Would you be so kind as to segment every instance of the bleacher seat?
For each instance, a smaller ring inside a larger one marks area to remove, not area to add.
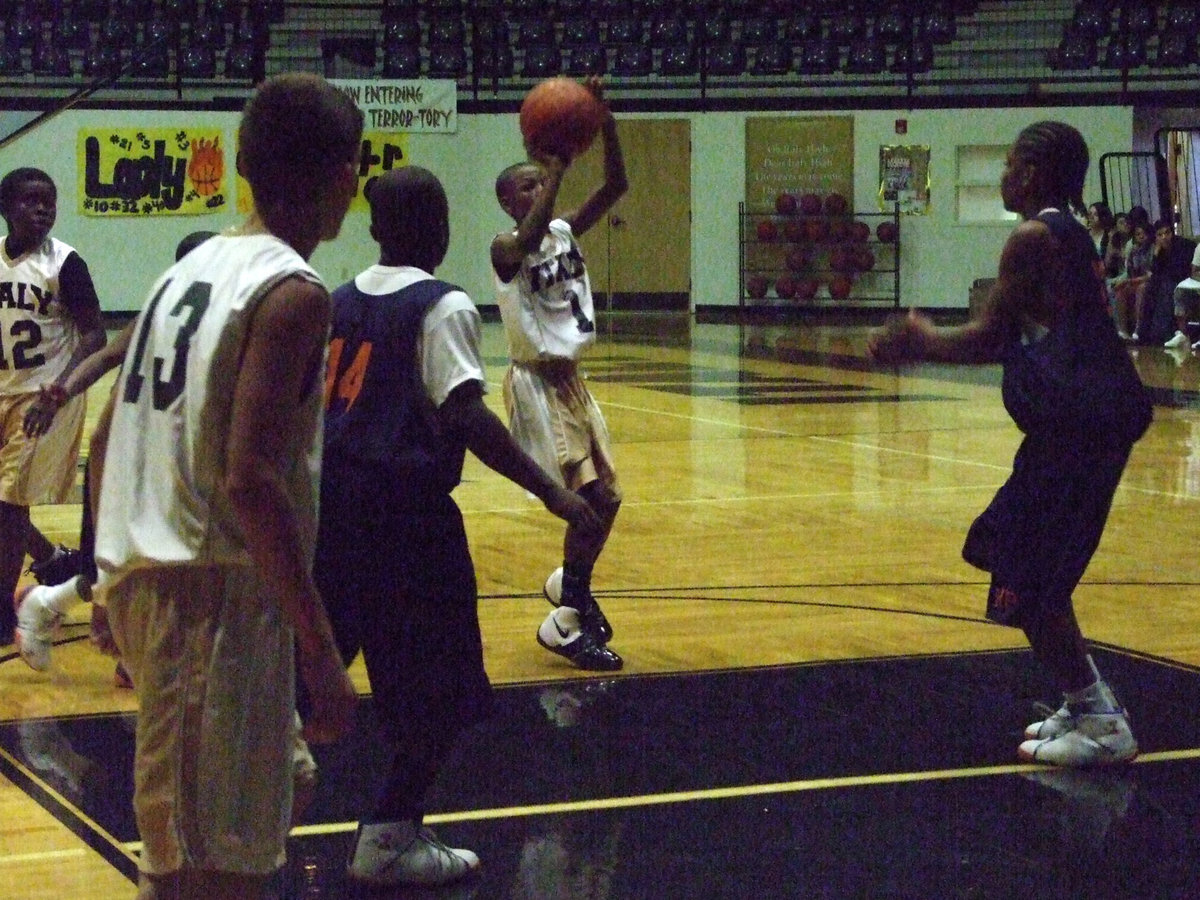
[[[421,55],[419,46],[411,44],[395,44],[383,48],[383,58],[382,73],[385,78],[412,79],[420,77],[421,71]]]
[[[886,69],[886,50],[883,42],[873,39],[864,39],[851,44],[848,48],[844,71],[849,74],[880,74]]]
[[[552,44],[538,43],[525,48],[521,73],[524,78],[542,79],[558,75],[562,72],[562,54],[558,47]]]
[[[796,64],[797,71],[803,74],[830,74],[838,70],[839,58],[839,50],[835,42],[830,39],[806,41],[801,47]]]
[[[784,39],[793,45],[800,44],[806,41],[819,39],[823,37],[823,26],[820,16],[812,12],[802,11],[794,14],[787,18],[784,25]]]
[[[480,77],[486,79],[503,79],[512,78],[514,71],[514,55],[510,46],[506,44],[492,44],[481,47],[477,52],[475,58],[476,70]]]
[[[617,49],[613,64],[613,74],[624,77],[638,77],[651,75],[653,71],[653,50],[646,44],[622,44]]]
[[[434,78],[443,78],[458,79],[467,75],[468,67],[467,55],[463,43],[452,44],[431,44],[429,52],[428,76]]]
[[[227,50],[225,60],[225,76],[230,79],[255,83],[262,79],[264,72],[264,59],[260,48],[255,43],[244,41],[234,41]]]
[[[419,20],[415,18],[402,18],[389,21],[384,24],[382,36],[382,46],[386,49],[397,46],[419,46],[421,39],[421,29]]]
[[[63,78],[72,76],[72,68],[68,49],[51,41],[42,41],[37,44],[33,51],[31,61],[31,69],[34,75]]]
[[[216,77],[216,56],[214,47],[209,45],[192,45],[184,48],[178,60],[178,65],[181,77],[188,79],[212,79]]]
[[[1068,28],[1056,50],[1052,51],[1049,62],[1052,68],[1065,71],[1077,71],[1090,69],[1098,64],[1098,46],[1095,38],[1089,34],[1073,32]]]
[[[1107,68],[1122,70],[1136,68],[1145,64],[1147,60],[1147,48],[1146,39],[1142,34],[1113,34],[1109,39],[1103,58],[1103,65]]]
[[[611,44],[641,44],[644,39],[644,24],[640,18],[625,16],[608,20],[606,43]]]
[[[466,30],[464,20],[459,16],[452,16],[440,15],[429,20],[427,40],[430,46],[436,45],[461,44],[465,43]]]
[[[1118,29],[1118,33],[1128,33],[1141,34],[1147,36],[1157,31],[1157,7],[1147,3],[1126,3],[1122,7]]]
[[[105,78],[117,76],[121,70],[123,63],[121,47],[105,43],[101,40],[97,39],[89,49],[84,57],[83,71],[86,76],[93,78]],[[20,59],[18,50],[18,64]],[[0,51],[1,57],[4,51]]]
[[[705,48],[705,60],[707,73],[711,75],[726,76],[735,76],[742,75],[746,69],[745,48],[739,43],[727,43],[710,45]]]
[[[944,44],[953,40],[957,32],[957,22],[953,9],[944,4],[938,4],[928,9],[919,19],[918,33],[934,44]]]
[[[779,42],[758,45],[755,49],[754,60],[751,66],[751,73],[760,76],[777,76],[784,75],[790,72],[793,66],[793,49],[790,45]]]
[[[570,47],[566,52],[564,71],[568,74],[575,77],[584,77],[588,75],[605,75],[608,70],[607,52],[603,46],[598,43]]]
[[[852,8],[836,14],[831,17],[828,30],[829,38],[840,45],[846,45],[862,37],[866,31],[866,17]]]
[[[698,58],[695,48],[689,44],[663,48],[659,62],[659,73],[665,76],[684,76],[693,75],[698,72]]]
[[[1182,32],[1166,33],[1159,36],[1158,49],[1155,59],[1155,66],[1166,68],[1176,68],[1189,66],[1195,62],[1196,37]]]
[[[170,54],[166,44],[141,44],[131,54],[131,65],[130,74],[133,79],[159,79],[166,78],[170,73]]]
[[[598,45],[600,41],[600,26],[597,19],[587,16],[575,16],[564,19],[562,23],[562,45],[567,46],[579,46]]]
[[[909,44],[902,44],[896,48],[890,70],[897,74],[919,74],[931,71],[933,66],[933,44],[931,40],[917,38]]]
[[[888,45],[898,45],[906,43],[912,34],[913,23],[907,6],[893,3],[876,18],[874,33],[876,39]]]

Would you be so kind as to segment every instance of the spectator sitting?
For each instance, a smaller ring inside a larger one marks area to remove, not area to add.
[[[1194,314],[1200,306],[1200,243],[1193,252],[1190,275],[1176,285],[1173,298],[1177,327],[1177,334],[1186,334],[1189,316]],[[1200,350],[1200,340],[1190,344],[1193,351]]]
[[[1137,341],[1144,309],[1144,297],[1155,247],[1154,234],[1149,225],[1140,223],[1134,226],[1131,238],[1126,247],[1122,273],[1110,281],[1114,316],[1120,337]],[[1130,311],[1134,312],[1132,336],[1129,332]]]
[[[1149,278],[1145,286],[1141,313],[1138,318],[1138,337],[1141,343],[1153,344],[1164,340],[1171,332],[1171,319],[1174,308],[1174,291],[1176,286],[1191,274],[1191,261],[1196,245],[1194,241],[1175,235],[1173,223],[1168,219],[1160,219],[1155,225],[1155,249]],[[1186,334],[1180,329],[1166,341],[1168,347],[1187,347],[1190,343]]]

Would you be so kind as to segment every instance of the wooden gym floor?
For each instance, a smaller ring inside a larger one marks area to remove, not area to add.
[[[540,584],[561,555],[561,527],[533,501],[470,458],[459,491],[477,566],[489,673],[500,689],[497,716],[461,741],[431,799],[430,822],[449,843],[479,852],[483,875],[456,890],[371,894],[536,900],[1081,896],[1191,898],[1200,879],[1200,607],[1200,562],[1193,543],[1200,484],[1200,358],[1153,348],[1134,349],[1143,379],[1156,390],[1156,421],[1133,454],[1103,542],[1076,596],[1079,616],[1101,666],[1133,714],[1143,754],[1118,772],[1064,772],[1017,764],[1015,748],[1037,702],[1058,702],[1017,633],[982,619],[986,579],[958,556],[965,529],[1004,479],[1019,437],[1001,407],[995,367],[876,369],[865,359],[865,326],[696,324],[685,317],[610,316],[586,368],[613,434],[626,500],[594,582],[627,667],[616,675],[585,675],[535,645],[534,632],[547,610]],[[87,645],[85,606],[64,630],[49,674],[33,673],[6,647],[0,657],[0,896],[21,900],[132,898],[138,839],[129,807],[133,698],[112,685],[112,663]],[[372,735],[368,686],[359,661],[352,670],[364,696],[355,736],[319,752],[323,780],[317,800],[292,841],[283,894],[298,898],[355,897],[342,874],[357,814],[369,799],[383,763]],[[54,540],[76,544],[79,508],[36,508],[34,519]],[[504,371],[500,326],[486,325],[485,348],[494,384]]]

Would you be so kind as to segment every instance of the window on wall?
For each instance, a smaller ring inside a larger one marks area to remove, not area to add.
[[[1001,180],[1009,145],[961,145],[956,148],[956,220],[961,223],[980,223],[984,224],[1005,223],[1017,220],[1020,216],[1004,209],[1000,189]]]

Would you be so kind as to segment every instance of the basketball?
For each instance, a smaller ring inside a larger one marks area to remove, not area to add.
[[[782,215],[792,215],[796,213],[798,206],[797,198],[792,194],[785,192],[780,194],[776,197],[775,204],[776,212]]]
[[[519,120],[520,130],[527,146],[535,150],[556,155],[570,160],[586,151],[592,144],[604,118],[604,108],[590,90],[581,83],[566,77],[555,77],[540,82],[529,91],[520,107]]]
[[[771,242],[777,240],[779,236],[779,230],[777,225],[771,220],[764,220],[757,223],[756,228],[756,234],[759,241],[764,242]]]
[[[761,275],[754,275],[747,279],[746,284],[746,294],[752,299],[762,299],[766,296],[769,285],[768,279]]]

